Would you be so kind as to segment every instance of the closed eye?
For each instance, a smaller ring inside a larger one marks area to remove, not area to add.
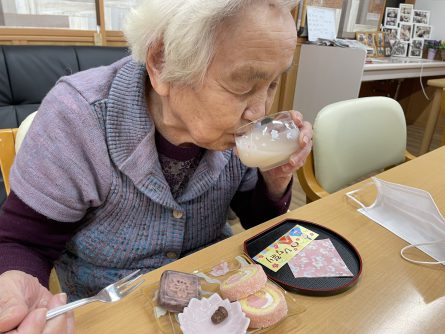
[[[226,91],[227,91],[232,94],[236,95],[240,97],[244,97],[248,96],[254,92],[254,87],[248,89],[243,91],[243,90],[238,91],[238,90],[233,89],[229,89],[224,87]]]
[[[276,81],[272,82],[269,86],[269,90],[275,90],[278,86],[278,81]]]

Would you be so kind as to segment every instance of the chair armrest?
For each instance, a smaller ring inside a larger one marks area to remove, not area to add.
[[[16,128],[14,129],[0,129],[0,166],[3,179],[7,195],[9,194],[10,190],[9,178],[10,170],[14,160],[15,156],[15,138],[17,130]]]
[[[441,108],[442,114],[445,118],[445,87],[442,92]]]
[[[302,188],[306,194],[306,199],[307,203],[314,201],[330,194],[325,190],[322,187],[318,182],[315,177],[313,161],[313,156],[312,152],[307,158],[305,163],[297,172],[298,179]]]
[[[415,156],[408,151],[406,149],[405,154],[405,162],[408,161],[412,160],[416,158],[416,156]]]
[[[442,92],[442,96],[441,107],[442,114],[445,118],[445,87]],[[442,143],[442,145],[445,145],[445,129],[443,132]]]

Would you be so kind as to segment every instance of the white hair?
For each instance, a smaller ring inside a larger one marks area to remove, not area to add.
[[[175,82],[185,84],[194,84],[202,80],[213,57],[216,33],[218,26],[228,17],[236,14],[248,6],[261,1],[266,1],[291,10],[296,6],[297,0],[143,0],[140,6],[130,12],[126,19],[124,32],[135,60],[141,64],[145,64],[148,49],[162,42],[163,46],[164,61],[161,73],[161,80],[167,82]]]

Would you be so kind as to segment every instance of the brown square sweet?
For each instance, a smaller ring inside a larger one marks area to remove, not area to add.
[[[199,282],[199,278],[195,275],[171,270],[163,271],[160,282],[160,287],[158,297],[158,305],[168,310],[174,312],[182,312],[185,306],[187,306],[189,302],[192,298],[199,298],[200,287]]]

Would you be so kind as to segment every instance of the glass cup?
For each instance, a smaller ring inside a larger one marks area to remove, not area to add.
[[[235,140],[238,153],[240,159],[247,167],[257,167],[264,171],[274,168],[287,163],[291,154],[299,150],[299,146],[298,139],[300,131],[293,121],[290,111],[285,111],[269,115],[242,126],[235,131]]]

